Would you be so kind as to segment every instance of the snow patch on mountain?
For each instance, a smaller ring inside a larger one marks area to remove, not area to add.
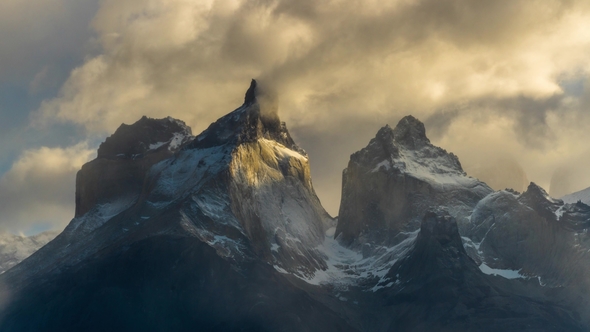
[[[575,203],[579,201],[588,205],[590,205],[590,187],[580,191],[566,195],[561,198],[565,203]]]
[[[263,138],[258,141],[259,142],[266,145],[272,149],[279,160],[284,159],[290,157],[298,158],[299,159],[308,160],[308,158],[300,153],[286,147],[278,142]]]
[[[138,196],[132,195],[128,196],[120,197],[113,201],[97,204],[89,211],[82,216],[74,218],[66,228],[66,231],[70,233],[87,234],[95,230],[114,217],[129,208],[137,202]]]
[[[434,147],[426,146],[418,151],[399,150],[399,156],[393,160],[393,168],[418,179],[422,180],[443,191],[449,190],[453,187],[472,188],[484,185],[476,179],[467,176],[463,171],[456,169],[453,165],[448,162],[448,155],[437,154]]]
[[[486,263],[480,263],[479,268],[484,274],[500,276],[507,279],[527,279],[529,278],[521,274],[520,273],[521,270],[499,269],[492,268],[485,264]]]
[[[156,179],[156,183],[148,198],[148,202],[154,206],[161,207],[166,206],[173,201],[184,198],[192,191],[198,190],[203,183],[227,167],[229,161],[230,155],[225,146],[202,149],[193,149],[181,151],[172,158],[163,161],[153,166],[149,172],[148,177]]]
[[[314,285],[332,285],[338,289],[345,290],[350,286],[362,285],[368,291],[376,291],[381,288],[390,287],[396,283],[392,281],[388,282],[386,275],[395,263],[406,255],[411,248],[420,230],[412,232],[405,233],[406,238],[396,245],[388,247],[384,246],[377,246],[372,249],[371,255],[366,256],[360,251],[348,248],[340,244],[338,240],[333,237],[334,229],[332,228],[327,231],[327,235],[323,243],[316,249],[324,255],[326,260],[327,268],[323,270],[316,270],[311,277],[298,277],[308,283]],[[275,266],[278,272],[288,273],[288,272]],[[386,286],[381,286],[381,284],[386,284]]]
[[[149,150],[156,150],[160,148],[165,145],[167,145],[169,151],[174,151],[194,137],[185,131],[179,132],[173,133],[173,136],[168,141],[158,142],[149,145]]]

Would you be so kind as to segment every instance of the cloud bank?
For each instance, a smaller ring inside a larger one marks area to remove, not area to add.
[[[123,122],[132,123],[144,115],[155,117],[173,116],[185,120],[198,133],[220,116],[239,106],[251,78],[257,78],[278,92],[280,117],[286,122],[297,142],[310,153],[315,188],[330,212],[336,215],[339,203],[341,173],[351,153],[366,145],[379,128],[387,123],[395,125],[402,116],[412,114],[427,123],[427,133],[435,143],[457,154],[468,172],[476,175],[496,186],[511,186],[521,190],[522,183],[530,179],[549,189],[552,178],[575,173],[554,171],[565,168],[584,169],[590,159],[590,150],[586,147],[590,134],[585,128],[590,125],[588,79],[590,68],[590,4],[583,0],[514,0],[484,1],[460,0],[404,0],[390,1],[358,0],[216,0],[200,1],[178,0],[103,0],[91,24],[97,35],[101,51],[73,71],[57,96],[45,101],[31,119],[35,126],[47,128],[56,123],[71,123],[84,127],[90,135],[108,135]],[[559,190],[559,194],[590,186],[590,175]],[[500,171],[506,175],[507,181],[496,181]],[[494,163],[500,167],[482,167]]]

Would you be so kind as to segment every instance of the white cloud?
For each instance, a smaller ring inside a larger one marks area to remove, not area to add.
[[[45,147],[24,151],[20,157],[16,160],[9,171],[2,175],[0,179],[0,228],[14,232],[24,231],[36,225],[46,225],[61,229],[70,221],[74,213],[75,175],[82,165],[94,156],[94,151],[89,149],[86,143],[80,143],[66,148],[51,148]]]

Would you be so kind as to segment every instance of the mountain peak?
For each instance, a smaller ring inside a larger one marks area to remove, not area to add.
[[[196,138],[187,148],[204,148],[229,144],[239,145],[243,143],[253,142],[259,139],[267,139],[277,142],[294,151],[306,156],[305,151],[296,145],[289,133],[285,123],[280,121],[278,114],[278,99],[272,88],[262,86],[253,78],[246,93],[244,104],[232,112],[220,118],[199,135]]]
[[[246,106],[254,104],[256,102],[257,82],[254,78],[253,80],[252,78],[250,86],[247,91],[245,95],[245,98],[244,103]]]
[[[520,201],[531,207],[537,211],[537,213],[548,220],[557,220],[555,212],[564,204],[562,200],[552,198],[548,194],[544,189],[533,182],[531,182],[528,187],[526,191],[519,197],[519,201]]]
[[[141,119],[130,125],[123,124],[110,136],[100,145],[97,154],[97,158],[104,158],[141,157],[148,152],[158,150],[158,148],[165,146],[171,151],[178,149],[180,146],[192,138],[191,128],[186,125],[183,121],[168,117],[161,119],[156,119],[143,116]]]
[[[548,201],[552,203],[556,203],[558,202],[562,203],[561,200],[555,199],[549,196],[549,194],[541,187],[535,183],[531,181],[527,189],[521,196],[525,199],[530,199],[540,201]]]
[[[542,195],[544,196],[548,196],[547,192],[541,187],[535,183],[534,182],[530,182],[529,186],[527,188],[526,192],[529,192]]]
[[[430,142],[426,136],[426,132],[424,124],[413,116],[409,115],[402,118],[398,123],[396,127],[392,131],[394,139],[398,142],[408,147],[415,148],[420,147]]]

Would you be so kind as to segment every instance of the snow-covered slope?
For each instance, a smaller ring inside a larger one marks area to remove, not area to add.
[[[0,233],[0,274],[4,272],[28,257],[42,247],[47,243],[52,240],[58,235],[58,231],[47,231],[31,236],[16,235],[9,233]]]
[[[587,188],[580,191],[570,194],[566,195],[561,198],[564,202],[569,203],[575,203],[579,201],[588,205],[590,205],[590,188]]]

